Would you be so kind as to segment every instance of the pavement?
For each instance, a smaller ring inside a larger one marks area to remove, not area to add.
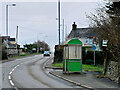
[[[64,74],[63,75],[62,68],[58,68],[62,70],[57,70],[57,67],[53,67],[52,65],[53,59],[51,61],[50,59],[46,65],[47,68],[51,68],[55,69],[50,72],[49,73],[59,78],[63,79],[67,81],[75,84],[79,86],[81,86],[85,88],[92,89],[109,89],[120,90],[119,86],[118,85],[118,84],[113,81],[112,81],[108,78],[98,78],[95,76],[101,74],[97,72],[83,72],[79,74],[78,73]]]

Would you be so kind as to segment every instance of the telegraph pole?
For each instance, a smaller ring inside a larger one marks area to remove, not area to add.
[[[9,28],[8,23],[8,7],[11,6],[16,6],[16,4],[10,4],[12,5],[8,4],[10,5],[6,5],[6,42],[7,54],[8,57],[8,26]]]
[[[59,30],[58,28],[59,32],[59,50],[60,48],[60,0],[58,2],[58,19],[59,17],[58,22],[59,28],[58,26]]]
[[[65,41],[67,37],[67,25],[65,25]]]
[[[63,28],[62,39],[62,43],[64,43],[64,18],[63,20]]]
[[[16,49],[17,51],[17,47],[18,39],[18,27],[17,25],[16,34]]]
[[[7,38],[6,36],[6,42],[7,54],[8,56],[8,5],[6,5],[6,34]]]

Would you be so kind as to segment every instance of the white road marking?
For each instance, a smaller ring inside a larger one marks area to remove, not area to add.
[[[15,86],[15,85],[12,80],[11,77],[11,75],[15,69],[19,66],[21,66],[19,64],[15,66],[12,70],[13,71],[10,71],[8,78],[11,85],[14,86]],[[18,90],[17,87],[13,87],[17,90]]]
[[[11,75],[12,74],[12,70],[9,74]]]
[[[14,67],[12,70],[13,73],[14,69]]]
[[[12,80],[11,77],[11,75],[15,69],[21,65],[27,63],[25,62],[30,62],[28,61],[23,62],[25,63],[21,63],[15,66],[12,70],[12,71],[9,72],[9,74],[8,78],[11,85],[14,86],[15,90],[18,90],[17,86],[16,88],[15,85]]]
[[[21,65],[17,65],[17,67],[19,66]]]
[[[9,80],[12,86],[14,86],[14,84],[12,80]]]
[[[16,87],[13,87],[17,90],[20,90]]]
[[[9,74],[8,79],[11,80],[11,76]]]
[[[16,66],[13,68],[16,69],[18,67]]]

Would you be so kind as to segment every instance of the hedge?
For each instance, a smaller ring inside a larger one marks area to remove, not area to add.
[[[89,51],[85,52],[85,48],[83,46],[82,51],[82,56],[83,64],[94,64],[94,51]],[[96,65],[100,64],[98,65],[103,65],[104,63],[104,56],[105,58],[104,52],[100,51],[95,51],[95,59]]]
[[[56,49],[54,53],[54,63],[59,63],[63,62],[63,48],[59,49]]]
[[[8,59],[7,54],[4,47],[2,45],[2,60],[7,59]]]
[[[91,65],[94,64],[94,51],[89,51],[85,52],[85,47],[82,47],[82,56],[83,64],[87,64]],[[59,63],[63,62],[63,48],[59,49],[56,49],[54,53],[54,63]],[[99,65],[97,64],[102,65],[104,64],[104,58],[105,56],[103,52],[101,51],[95,51],[95,57],[96,65]]]

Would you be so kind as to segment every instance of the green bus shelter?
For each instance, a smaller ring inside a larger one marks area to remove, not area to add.
[[[82,42],[78,39],[74,39],[67,41],[64,45],[64,56],[63,69],[63,73],[79,72],[82,72]]]

